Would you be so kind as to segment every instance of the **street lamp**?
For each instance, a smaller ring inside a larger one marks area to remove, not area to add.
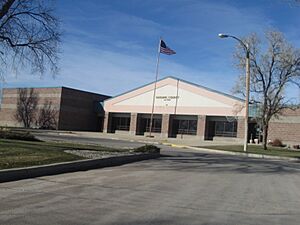
[[[249,102],[250,84],[250,51],[248,43],[245,43],[240,39],[234,36],[226,34],[222,34],[222,33],[218,35],[220,38],[232,38],[238,41],[244,48],[246,52],[246,90],[245,109],[245,125],[244,144],[244,149],[245,153],[247,151],[248,139],[248,126],[249,108]]]

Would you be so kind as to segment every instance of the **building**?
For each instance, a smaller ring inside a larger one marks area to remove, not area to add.
[[[56,129],[63,130],[71,130],[94,131],[101,131],[103,126],[103,118],[104,112],[101,104],[105,99],[109,98],[109,96],[88,92],[65,87],[56,87],[52,88],[31,88],[37,94],[38,102],[38,109],[40,109],[44,106],[46,102],[51,102],[51,106],[58,112],[55,115],[56,125]],[[18,122],[15,118],[20,89],[16,88],[4,88],[2,92],[2,96],[0,112],[0,126],[21,127],[24,125]]]
[[[151,135],[162,139],[169,138],[243,142],[244,138],[244,100],[236,97],[173,77],[166,77],[157,82],[154,106],[153,101],[155,82],[151,83],[111,98],[108,96],[65,87],[47,88],[32,88],[38,97],[38,110],[42,109],[46,102],[51,102],[52,108],[56,109],[55,119],[56,123],[55,129],[61,130],[88,131],[100,131],[106,133],[115,133],[125,135],[150,136],[150,119],[153,111],[153,119]],[[300,109],[296,110],[285,110],[279,118],[272,119],[269,125],[269,140],[279,139],[285,144],[300,144]],[[5,88],[3,91],[0,112],[0,126],[20,127],[24,125],[18,122],[15,117],[20,88]],[[255,119],[256,110],[255,105],[251,105],[249,111],[250,115],[249,122],[248,139],[257,139],[260,133]],[[33,123],[33,127],[39,126]]]
[[[238,98],[230,95],[195,84],[173,77],[166,77],[157,82],[154,106],[153,101],[155,83],[151,83],[141,87],[104,101],[105,118],[103,132],[110,133],[119,133],[131,135],[149,135],[151,114],[153,109],[152,135],[162,138],[194,138],[204,140],[228,140],[242,142],[244,137],[244,116],[245,112],[243,108],[244,100]],[[255,123],[249,123],[249,137],[255,135]]]
[[[269,127],[269,132],[268,139],[272,141],[273,140],[277,139],[281,140],[285,144],[300,144],[300,108],[299,108],[295,110],[288,109],[283,111],[281,115],[277,118],[273,118],[270,122]]]

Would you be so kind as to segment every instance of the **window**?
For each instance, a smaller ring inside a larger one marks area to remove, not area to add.
[[[181,134],[183,134],[196,135],[197,131],[197,120],[179,120],[178,132],[176,133]]]
[[[115,119],[117,120],[116,123],[116,130],[122,130],[129,131],[130,123],[130,118],[124,117],[119,117]]]
[[[215,136],[230,137],[236,137],[237,135],[237,122],[235,121],[231,122],[225,121],[216,121],[215,124]]]
[[[160,133],[161,131],[161,127],[162,119],[157,118],[153,118],[152,127],[151,131],[154,132]],[[146,132],[150,132],[150,118],[148,118],[146,122]]]

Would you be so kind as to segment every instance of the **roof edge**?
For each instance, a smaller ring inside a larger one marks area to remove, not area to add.
[[[23,89],[21,88],[32,89],[30,88],[35,89],[55,89],[57,88],[62,89],[66,89],[82,92],[91,94],[100,95],[106,97],[111,98],[111,96],[107,95],[94,92],[78,89],[65,86],[58,86],[46,87],[48,86],[42,87],[26,87],[22,86],[24,87],[4,87],[3,90],[8,89]]]
[[[245,100],[235,96],[213,89],[197,84],[184,80],[183,79],[172,76],[166,76],[156,81],[159,82],[169,78],[181,81],[194,86],[219,94],[220,94],[227,97],[243,102],[245,102]],[[107,101],[114,99],[118,97],[134,91],[152,84],[156,82],[154,81],[149,83],[148,83],[144,85],[138,87],[122,93],[105,100],[104,101],[104,102]]]

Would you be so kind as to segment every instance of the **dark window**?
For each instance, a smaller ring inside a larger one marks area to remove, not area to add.
[[[129,131],[130,123],[130,118],[124,117],[117,117],[116,120],[117,120],[116,123],[116,130],[122,130]]]
[[[179,120],[178,134],[185,134],[196,135],[197,131],[197,120]]]
[[[162,119],[154,118],[153,119],[151,132],[155,132],[160,133],[161,131],[161,129]],[[150,118],[148,118],[146,122],[146,132],[150,132]]]
[[[231,122],[225,121],[216,121],[215,124],[215,136],[230,137],[236,137],[237,135],[237,122],[235,121]]]

